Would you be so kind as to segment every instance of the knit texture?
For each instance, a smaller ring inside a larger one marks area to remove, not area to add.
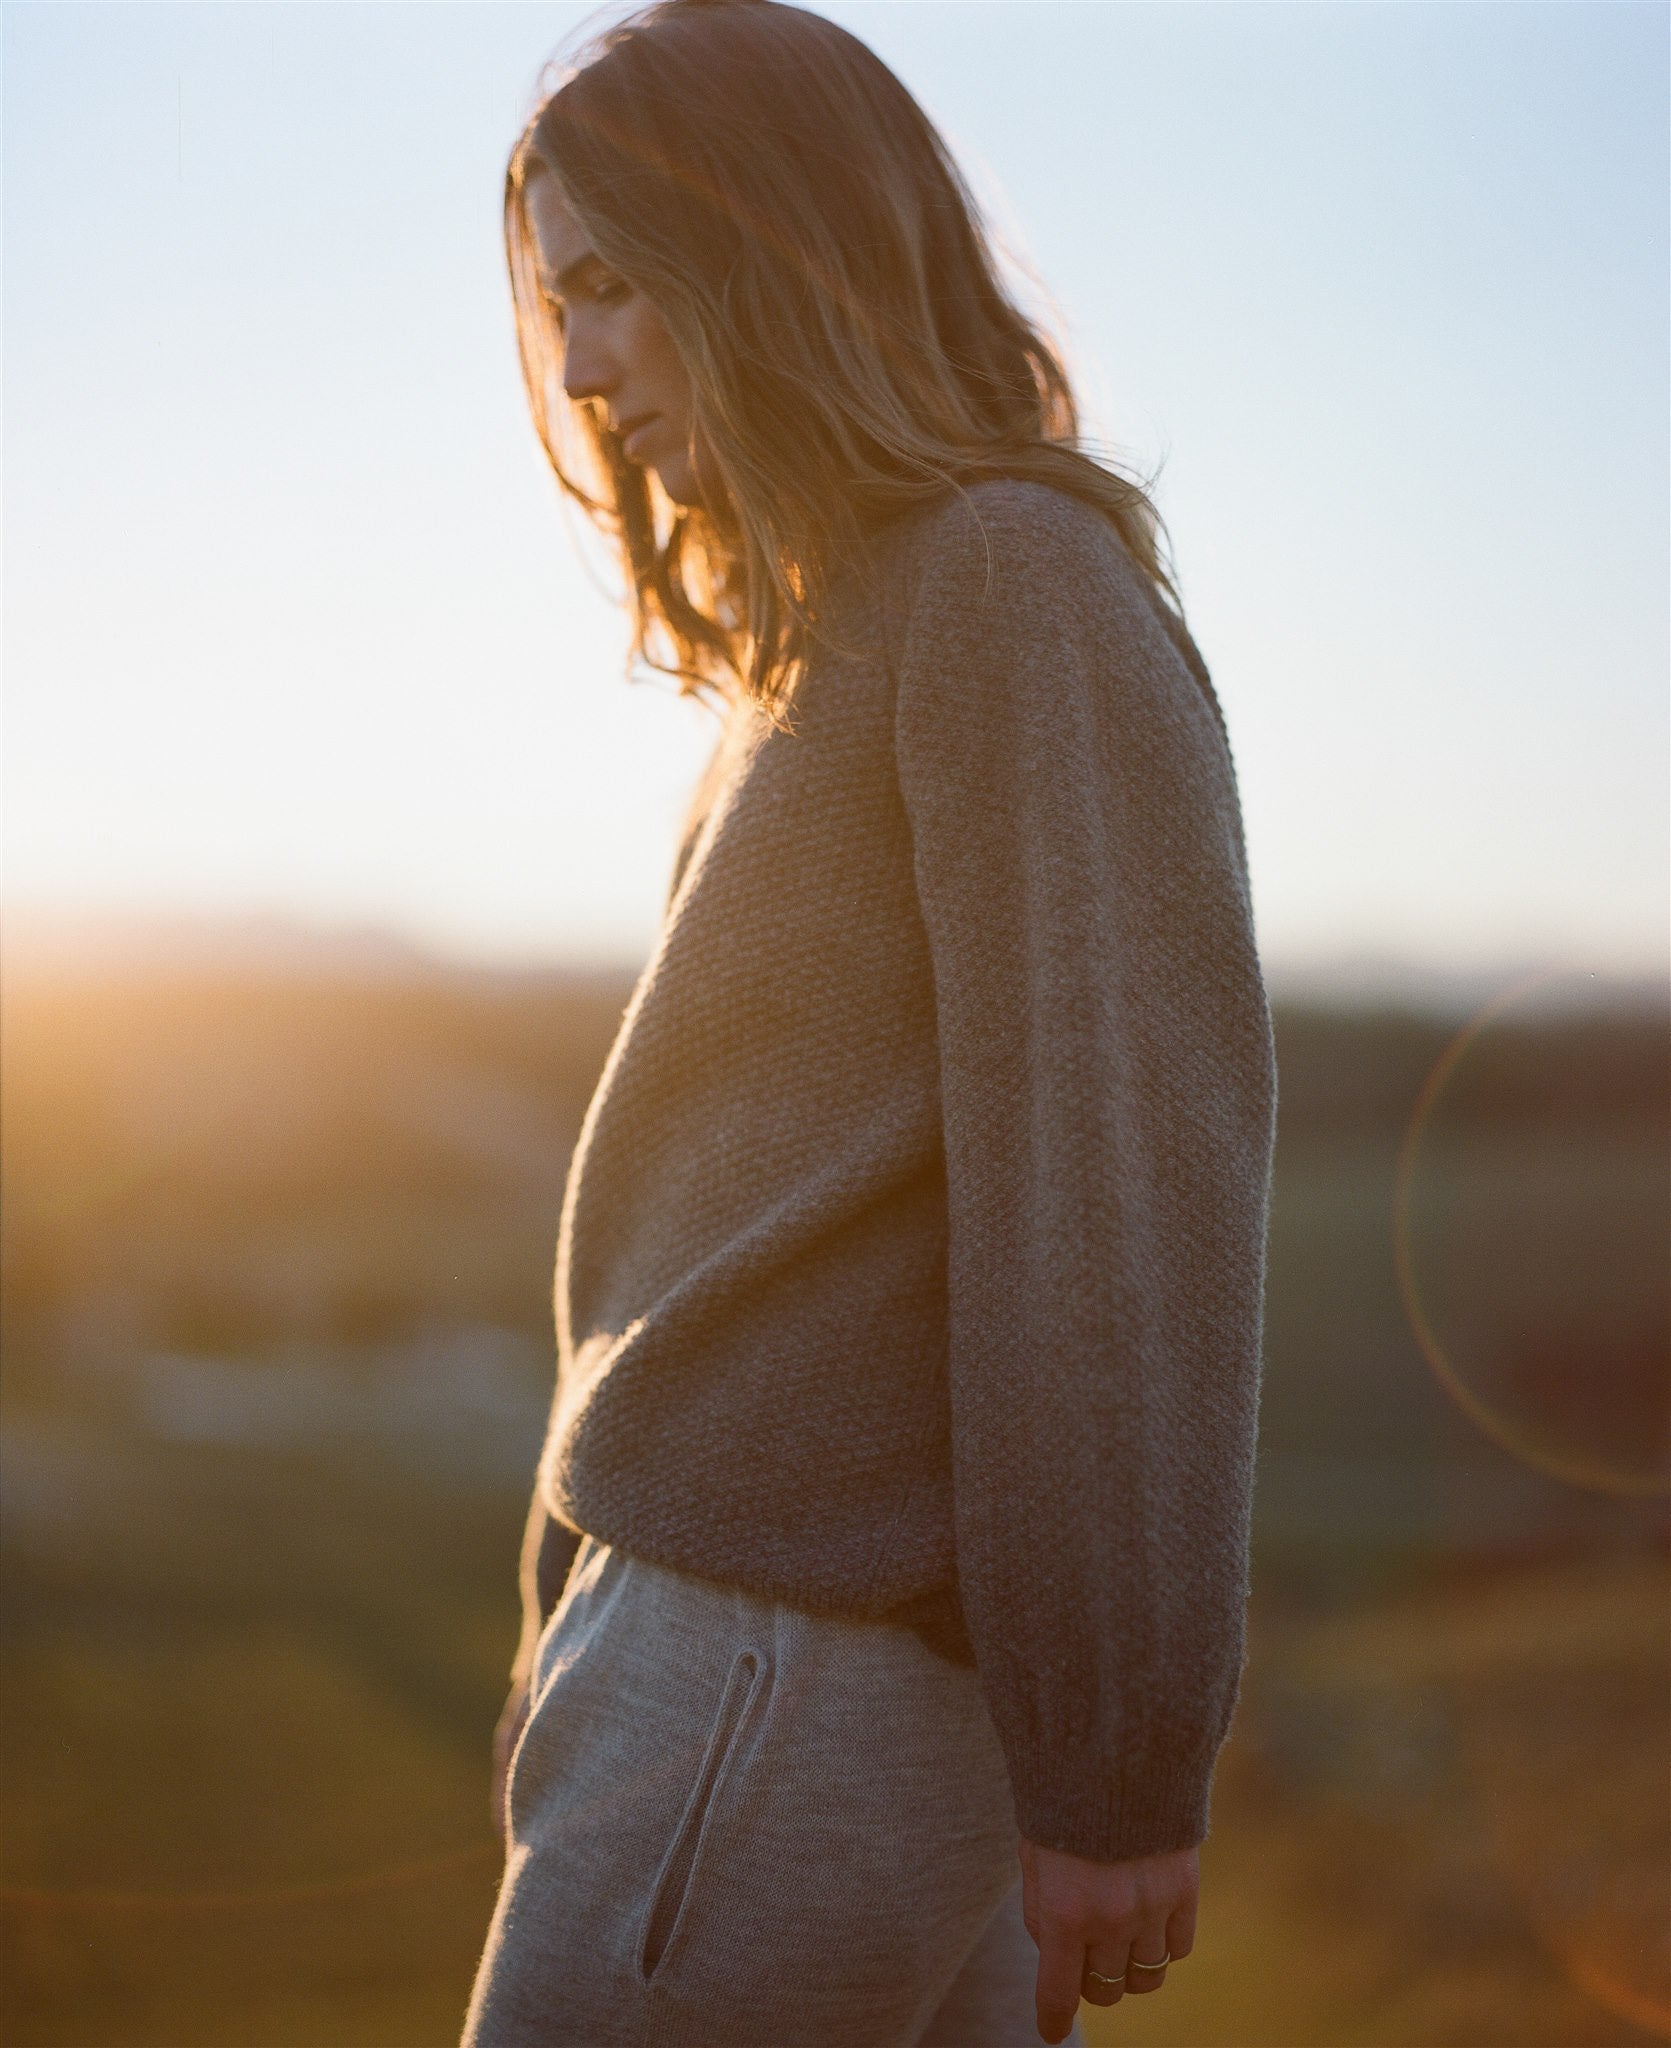
[[[583,1530],[630,1553],[801,1607],[910,1625],[947,1656],[974,1664],[1006,1758],[1021,1833],[1036,1843],[1110,1861],[1194,1845],[1207,1834],[1210,1779],[1236,1703],[1242,1665],[1276,1077],[1232,759],[1206,667],[1101,514],[1047,485],[997,479],[894,521],[831,612],[846,651],[814,655],[783,733],[746,703],[731,715],[679,854],[664,919],[583,1122],[564,1199],[556,1267],[557,1390],[525,1545],[523,1669]]]

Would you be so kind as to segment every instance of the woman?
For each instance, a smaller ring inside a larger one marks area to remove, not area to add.
[[[533,118],[510,159],[504,213],[520,346],[533,416],[558,478],[621,549],[640,655],[724,709],[723,731],[681,843],[662,925],[587,1114],[569,1174],[557,1255],[558,1386],[524,1551],[525,1626],[498,1748],[508,1865],[466,2024],[467,2047],[966,2048],[1076,2037],[1076,2004],[1155,1990],[1191,1948],[1210,1779],[1239,1687],[1275,1082],[1233,769],[1217,703],[1158,552],[1159,522],[1142,488],[1083,451],[1061,362],[1003,291],[976,209],[932,124],[871,51],[825,18],[768,0],[663,0],[610,31]]]

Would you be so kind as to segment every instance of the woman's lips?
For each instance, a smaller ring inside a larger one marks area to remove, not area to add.
[[[635,423],[625,435],[622,445],[624,454],[629,458],[634,458],[639,444],[650,427],[654,425],[658,415],[649,415]]]

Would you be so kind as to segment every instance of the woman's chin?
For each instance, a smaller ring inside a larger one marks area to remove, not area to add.
[[[700,503],[700,492],[690,466],[687,461],[679,460],[655,465],[655,472],[663,490],[670,500],[683,507],[692,508]]]

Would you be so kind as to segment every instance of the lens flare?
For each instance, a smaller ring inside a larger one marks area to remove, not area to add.
[[[1506,1013],[1563,976],[1592,993],[1595,976],[1563,966],[1518,977],[1470,1018],[1446,1046],[1419,1092],[1401,1144],[1395,1185],[1394,1256],[1404,1311],[1430,1368],[1456,1404],[1489,1438],[1521,1462],[1574,1486],[1621,1497],[1671,1492],[1671,1289],[1664,1249],[1671,1212],[1671,1162],[1658,1095],[1665,1081],[1655,1024],[1568,1003],[1558,1026],[1531,1009],[1509,1024]]]
[[[1458,1614],[1468,1633],[1453,1675],[1456,1722],[1496,1867],[1545,1948],[1574,1985],[1616,2016],[1658,2038],[1671,2039],[1671,1763],[1665,1708],[1671,1679],[1665,1625],[1668,1590],[1664,1560],[1643,1556],[1588,1561],[1493,1588],[1491,1606]]]

